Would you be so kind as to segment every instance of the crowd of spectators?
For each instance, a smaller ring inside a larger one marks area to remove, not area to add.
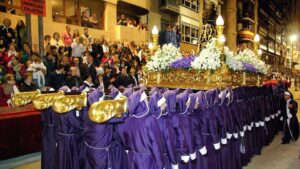
[[[141,30],[145,30],[148,31],[148,27],[147,23],[143,23],[139,21],[135,20],[137,19],[132,19],[124,16],[126,15],[122,14],[117,20],[117,24],[120,25],[121,25],[137,29]]]
[[[15,30],[11,28],[10,19],[4,19],[3,23],[0,27],[0,103],[5,104],[13,94],[19,91],[30,91],[38,89],[45,90],[57,90],[63,86],[68,86],[71,90],[76,90],[83,85],[89,88],[95,88],[100,85],[107,89],[112,85],[118,88],[123,88],[137,85],[143,80],[141,79],[142,73],[141,68],[146,62],[149,51],[147,47],[147,42],[141,42],[138,44],[124,40],[123,42],[117,41],[112,41],[103,37],[92,37],[89,33],[88,28],[84,28],[84,33],[77,30],[71,30],[71,26],[67,24],[65,32],[60,33],[54,32],[52,36],[48,35],[44,35],[44,54],[41,55],[31,49],[31,45],[27,41],[26,31],[21,30],[25,27],[24,22],[19,21]]]

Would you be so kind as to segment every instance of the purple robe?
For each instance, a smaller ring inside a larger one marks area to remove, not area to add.
[[[84,134],[83,132],[85,143],[85,164],[84,169],[104,169],[108,168],[117,169],[121,166],[125,169],[127,168],[127,163],[125,150],[122,151],[122,145],[118,144],[120,143],[114,140],[113,124],[123,122],[123,118],[113,118],[107,122],[100,124],[95,123],[91,121],[88,116],[88,106],[84,110]],[[89,105],[90,105],[97,101],[101,98],[103,94],[101,90],[97,89],[88,95],[88,101]]]
[[[123,132],[124,142],[128,151],[128,163],[130,169],[162,169],[164,166],[164,160],[163,156],[164,150],[162,136],[157,119],[153,116],[148,114],[149,110],[148,104],[144,99],[140,99],[144,97],[143,91],[140,90],[135,92],[129,97],[128,102],[129,116],[126,120],[124,124],[124,128]]]
[[[164,103],[170,103],[175,97],[176,96],[174,92],[170,91],[165,92],[163,95],[160,95],[158,91],[154,91],[150,98],[149,103],[150,113],[156,117],[158,119],[160,131],[161,131],[163,139],[164,153],[164,162],[165,160],[164,168],[167,169],[171,169],[176,167],[177,166],[178,168],[178,163],[176,145],[175,132],[173,126],[172,128],[171,117],[169,113],[168,113],[171,109],[172,111],[172,106],[175,107],[175,104],[171,105],[167,105],[166,109],[163,113],[160,106]]]
[[[177,142],[176,146],[180,156],[181,161],[179,166],[181,167],[179,168],[191,168],[192,166],[190,159],[191,160],[195,160],[196,156],[195,148],[195,144],[193,144],[192,123],[192,119],[188,114],[188,107],[187,107],[189,96],[190,90],[185,90],[185,91],[181,93],[176,96],[177,109],[175,114],[173,115],[172,119],[172,123],[175,130]]]
[[[42,159],[41,161],[42,169],[49,169],[58,168],[57,163],[57,149],[56,147],[57,137],[54,125],[54,112],[52,108],[50,106],[49,108],[42,110],[41,116],[42,124]]]

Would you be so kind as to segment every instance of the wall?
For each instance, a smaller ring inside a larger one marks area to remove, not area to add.
[[[150,33],[149,31],[135,29],[135,28],[126,27],[126,26],[117,25],[116,28],[116,39],[119,40],[124,41],[122,40],[135,41],[137,43],[142,42],[140,41],[145,41]]]
[[[148,10],[150,9],[150,0],[119,0],[130,4],[131,4],[144,8]],[[156,1],[158,0],[154,0]]]

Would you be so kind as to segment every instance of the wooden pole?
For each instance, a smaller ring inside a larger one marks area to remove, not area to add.
[[[41,57],[44,57],[44,40],[43,25],[43,16],[38,16],[38,24],[39,40],[39,53]]]
[[[27,35],[27,41],[31,47],[32,49],[32,41],[31,26],[31,15],[29,14],[25,14],[26,29],[27,33],[26,31]]]

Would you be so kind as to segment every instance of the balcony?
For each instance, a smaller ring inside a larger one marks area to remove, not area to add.
[[[160,11],[168,13],[179,14],[179,9],[178,0],[161,0],[160,3]]]
[[[135,28],[127,27],[128,26],[117,25],[116,28],[116,39],[119,40],[124,41],[122,40],[133,41],[137,42],[146,41],[148,39],[148,35],[150,35],[149,31],[143,30],[139,30]]]

